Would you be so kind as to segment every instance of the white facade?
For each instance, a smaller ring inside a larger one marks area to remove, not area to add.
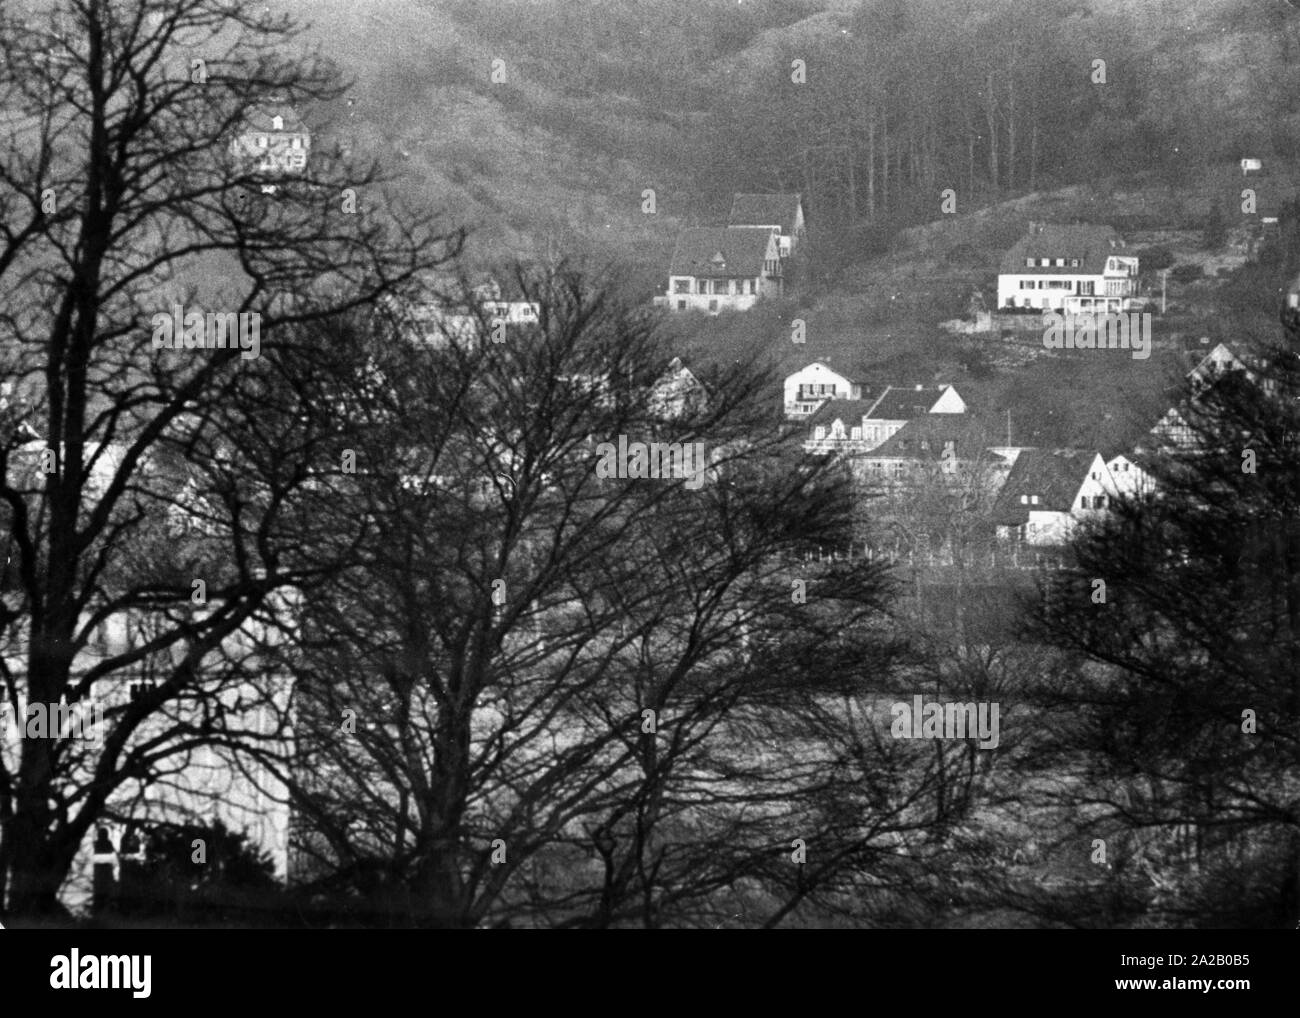
[[[1135,295],[1139,261],[1136,256],[1112,255],[1106,259],[1105,270],[1100,275],[1074,274],[1046,274],[1034,272],[1036,268],[1068,268],[1065,258],[1025,259],[1026,263],[1031,262],[1052,264],[1025,265],[1023,272],[1000,274],[998,278],[998,308],[1027,308],[1078,313],[1122,312],[1130,309]],[[1077,265],[1081,260],[1074,257],[1071,261]]]
[[[861,399],[861,387],[821,362],[814,362],[786,377],[784,384],[783,406],[787,418],[799,419],[809,416],[827,399]]]

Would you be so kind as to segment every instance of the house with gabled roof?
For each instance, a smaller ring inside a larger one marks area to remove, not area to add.
[[[727,310],[747,310],[761,298],[782,296],[783,275],[777,234],[768,227],[705,227],[684,229],[678,236],[670,266],[667,293],[654,302],[675,311],[699,310],[714,314]]]
[[[305,171],[311,145],[311,134],[297,110],[281,97],[276,96],[252,106],[246,113],[237,134],[230,141],[229,150],[232,157],[258,174],[270,177],[299,174]],[[275,184],[266,184],[262,189],[273,191]]]
[[[1127,249],[1124,241],[1112,227],[1096,225],[1062,225],[1031,223],[1028,233],[1007,251],[1000,266],[997,304],[1000,309],[1026,309],[1078,313],[1111,313],[1130,310],[1136,297],[1139,259]]]
[[[834,370],[826,362],[816,361],[785,377],[784,385],[783,408],[787,419],[799,420],[807,418],[827,399],[862,399],[864,395],[863,385]]]
[[[804,238],[806,227],[801,197],[800,193],[736,193],[733,197],[733,202],[728,221],[729,226],[762,227],[778,231],[779,254],[781,258],[789,257]]]
[[[648,407],[655,416],[664,419],[676,419],[703,409],[707,404],[708,395],[706,387],[684,363],[680,357],[673,357],[664,373],[659,376],[651,387],[648,399]]]
[[[824,454],[832,452],[853,453],[870,452],[901,429],[910,420],[929,414],[965,414],[966,404],[951,385],[931,386],[917,385],[913,387],[889,386],[877,396],[867,399],[838,399],[825,402],[808,419],[810,434],[804,445],[805,452]]]
[[[1065,544],[1079,523],[1096,519],[1108,509],[1117,490],[1104,458],[1094,450],[1070,449],[1025,449],[1017,456],[994,506],[993,519],[999,538],[1019,540],[1032,545]]]

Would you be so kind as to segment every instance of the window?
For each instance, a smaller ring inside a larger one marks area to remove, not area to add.
[[[1065,267],[1065,258],[1055,258],[1055,267]]]
[[[862,437],[862,430],[861,426],[854,426],[851,430],[851,436],[854,441],[860,441]]]
[[[751,279],[748,284],[749,288],[749,294],[753,296],[756,292],[756,284],[755,280]]]
[[[707,280],[699,279],[697,282],[697,293],[702,295],[707,293]]]
[[[1030,496],[1030,504],[1035,505],[1039,504],[1039,496],[1035,494]]]
[[[1035,289],[1035,282],[1032,280],[1021,280],[1019,284],[1019,289]]]
[[[690,293],[690,283],[689,279],[678,279],[674,281],[674,292],[678,294]]]
[[[1100,509],[1105,508],[1106,504],[1106,495],[1099,495],[1094,498],[1094,507]]]
[[[1050,259],[1046,258],[1040,258],[1039,263],[1040,267],[1048,267],[1050,263]]]
[[[1077,258],[1072,258],[1070,261],[1070,267],[1079,267],[1081,261]]]
[[[814,432],[814,440],[820,440],[824,439],[826,430],[824,426],[816,426]]]
[[[273,117],[273,130],[279,131],[283,130],[283,117],[278,115]]]
[[[1084,509],[1088,508],[1088,500],[1087,496],[1081,496],[1080,507]]]
[[[1020,495],[1020,503],[1025,505],[1029,504],[1029,496],[1024,494]]]
[[[1034,267],[1034,259],[1031,257],[1027,257],[1025,260],[1026,267]]]

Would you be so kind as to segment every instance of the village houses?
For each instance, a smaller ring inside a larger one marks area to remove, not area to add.
[[[913,387],[888,386],[877,397],[866,399],[836,399],[827,401],[806,420],[810,435],[804,444],[805,451],[818,454],[867,452],[882,444],[912,420],[928,414],[965,414],[966,404],[951,385],[929,387],[919,384]]]

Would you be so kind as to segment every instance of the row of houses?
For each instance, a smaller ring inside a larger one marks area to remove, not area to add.
[[[1254,359],[1220,343],[1201,356],[1187,374],[1186,401],[1166,411],[1130,449],[1106,452],[1083,448],[1044,448],[1012,445],[1009,429],[1004,443],[996,440],[997,428],[981,415],[972,414],[956,388],[949,384],[884,385],[876,387],[837,371],[824,361],[815,361],[786,376],[782,401],[786,425],[803,433],[802,447],[809,456],[835,456],[846,463],[856,481],[873,492],[903,492],[946,475],[964,485],[974,478],[986,497],[990,522],[999,538],[1039,545],[1064,543],[1078,524],[1111,510],[1117,499],[1158,493],[1150,458],[1171,450],[1197,451],[1199,438],[1188,411],[1210,388],[1236,376],[1268,390],[1272,384],[1257,371]]]

